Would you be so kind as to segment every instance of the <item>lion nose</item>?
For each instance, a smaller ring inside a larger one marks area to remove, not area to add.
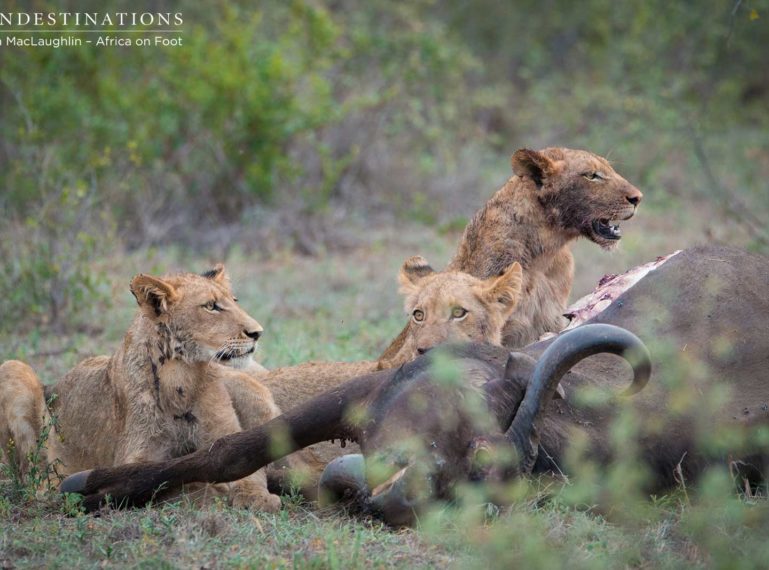
[[[422,355],[426,353],[429,349],[429,347],[418,347],[417,349],[417,353],[420,355]]]
[[[628,202],[634,206],[638,206],[642,199],[643,195],[640,191],[634,189],[634,191],[629,194],[626,198]]]
[[[249,330],[244,331],[246,335],[250,338],[254,340],[258,340],[261,336],[263,331],[262,329],[254,329],[256,330],[248,331]]]

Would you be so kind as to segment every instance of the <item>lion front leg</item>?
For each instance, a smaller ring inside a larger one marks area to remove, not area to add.
[[[228,394],[242,430],[248,430],[263,424],[280,415],[281,411],[275,403],[270,391],[263,383],[258,380],[258,373],[253,375],[243,371],[220,367],[219,373]]]
[[[201,438],[200,447],[204,449],[208,447],[219,438],[265,422],[277,415],[279,411],[272,401],[271,397],[267,391],[268,402],[259,402],[257,408],[253,410],[262,412],[247,415],[251,419],[246,426],[242,425],[236,412],[229,394],[224,384],[213,383],[199,401],[199,419],[201,423]],[[230,484],[230,498],[234,507],[248,507],[267,512],[277,512],[281,505],[280,497],[269,492],[264,468],[248,476]],[[248,400],[253,403],[257,400]]]
[[[40,478],[39,485],[43,484],[42,475],[47,473],[47,441],[41,441],[43,428],[50,419],[46,405],[43,387],[37,376],[31,367],[21,361],[11,360],[0,365],[0,445],[4,458],[18,474],[22,480],[26,480],[30,475],[33,468],[37,469]],[[47,433],[51,438],[54,433]]]

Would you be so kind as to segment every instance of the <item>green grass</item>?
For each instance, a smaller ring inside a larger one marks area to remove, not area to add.
[[[769,557],[765,531],[769,526],[769,512],[764,500],[739,497],[723,473],[706,480],[701,490],[693,489],[642,502],[615,492],[610,502],[598,510],[593,501],[575,503],[571,497],[592,495],[581,492],[579,476],[564,489],[542,480],[527,484],[513,508],[499,511],[472,494],[461,509],[441,507],[424,518],[418,530],[391,531],[375,522],[332,510],[321,511],[290,498],[281,514],[267,515],[217,505],[202,509],[182,503],[121,512],[109,511],[98,517],[83,515],[56,495],[26,497],[8,481],[0,481],[0,567],[32,568],[113,567],[160,568],[411,568],[428,567],[487,568],[508,567],[545,568],[678,568],[682,566],[746,568],[761,567]],[[360,230],[360,246],[313,259],[296,255],[233,251],[226,260],[240,303],[266,327],[260,357],[269,368],[313,359],[350,360],[376,357],[404,322],[395,277],[404,257],[421,253],[440,268],[448,261],[458,234],[441,234],[420,226],[408,226],[397,231]],[[0,359],[17,358],[30,362],[49,383],[86,355],[111,352],[120,340],[136,308],[127,286],[135,272],[202,271],[219,259],[178,251],[164,250],[123,255],[100,261],[110,278],[112,307],[88,307],[90,317],[62,334],[40,329],[0,338]],[[678,221],[644,211],[638,219],[626,225],[622,250],[609,255],[584,242],[578,245],[575,296],[585,293],[602,273],[618,271],[672,249],[670,235]],[[678,248],[702,240],[704,224],[691,219],[685,233],[678,232]]]
[[[125,512],[107,511],[96,517],[75,513],[57,497],[47,497],[28,504],[0,498],[0,512],[5,520],[0,545],[0,563],[5,567],[31,568],[114,567],[160,568],[411,568],[434,567],[481,568],[521,567],[534,568],[606,568],[629,567],[678,568],[683,565],[705,567],[760,568],[769,551],[763,534],[769,519],[766,505],[752,505],[724,494],[693,507],[678,493],[631,513],[604,512],[564,505],[557,491],[553,496],[538,495],[499,514],[481,503],[457,508],[443,507],[426,516],[417,530],[390,530],[371,520],[354,518],[338,510],[319,511],[290,499],[278,515],[268,515],[216,505],[201,509],[182,503],[148,507]]]
[[[336,513],[316,513],[301,505],[291,504],[275,516],[217,506],[201,509],[181,504],[145,508],[129,512],[108,512],[97,518],[86,515],[61,516],[53,509],[12,509],[0,540],[0,562],[3,566],[63,568],[105,566],[156,568],[180,567],[265,568],[331,568],[394,567],[407,558],[414,567],[449,558],[446,549],[437,549],[423,540],[417,532],[393,533],[374,522],[360,522]]]

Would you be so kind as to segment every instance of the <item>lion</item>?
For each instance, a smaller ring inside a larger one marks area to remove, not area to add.
[[[278,406],[285,411],[308,400],[353,378],[380,370],[399,366],[439,344],[447,342],[484,342],[500,346],[504,324],[519,302],[523,277],[522,266],[515,261],[499,275],[483,280],[459,271],[435,271],[423,256],[416,256],[405,260],[399,274],[400,292],[404,297],[404,307],[414,323],[398,359],[354,362],[310,362],[255,374],[256,379],[270,389]],[[321,443],[306,449],[300,465],[309,471],[299,476],[288,475],[304,482],[303,486],[309,488],[317,481],[326,463],[345,453],[354,453],[356,446],[344,450],[332,443]],[[270,476],[278,479],[282,476],[271,468]],[[345,448],[346,442],[340,442]]]
[[[509,316],[503,332],[503,346],[513,348],[525,346],[549,332],[558,332],[566,326],[565,311],[573,282],[574,262],[570,247],[577,238],[585,237],[606,250],[615,248],[622,236],[619,223],[633,217],[643,197],[642,193],[616,172],[607,160],[588,151],[563,148],[546,148],[539,151],[520,149],[513,154],[511,161],[514,174],[471,220],[464,232],[448,270],[464,272],[483,280],[498,274],[516,260],[524,268],[522,295],[515,311]],[[403,359],[400,351],[411,351],[404,345],[415,325],[413,318],[379,358],[384,361]]]
[[[18,361],[6,361],[0,368],[0,441],[9,461],[14,459],[22,476],[32,468],[29,460],[45,425],[53,425],[46,442],[44,462],[56,466],[60,476],[89,468],[170,459],[210,445],[218,438],[263,423],[281,414],[267,389],[242,368],[248,367],[263,331],[261,325],[238,306],[223,266],[219,265],[202,275],[188,273],[159,277],[142,274],[135,276],[129,286],[140,308],[117,351],[111,356],[99,356],[86,359],[46,391],[30,366]],[[273,512],[280,508],[280,498],[268,491],[264,469],[224,487],[233,505]],[[55,395],[50,401],[51,422],[44,392]],[[230,393],[238,392],[238,400],[234,403]]]

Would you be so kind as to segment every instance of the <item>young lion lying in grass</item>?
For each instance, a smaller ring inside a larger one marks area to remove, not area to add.
[[[249,365],[263,327],[238,306],[222,265],[202,275],[186,273],[159,278],[146,275],[135,276],[130,286],[140,309],[115,354],[84,359],[50,390],[55,396],[50,410],[56,419],[48,438],[45,461],[58,464],[59,475],[67,475],[84,469],[147,461],[158,461],[180,456],[210,445],[219,437],[264,423],[280,413],[267,388],[237,368]],[[30,366],[13,360],[0,365],[0,443],[8,461],[14,461],[23,477],[31,468],[29,460],[44,426],[51,423],[42,385]],[[263,469],[224,487],[233,505],[275,512],[280,507],[280,498],[268,492]],[[233,404],[230,393],[236,391],[242,396]]]

